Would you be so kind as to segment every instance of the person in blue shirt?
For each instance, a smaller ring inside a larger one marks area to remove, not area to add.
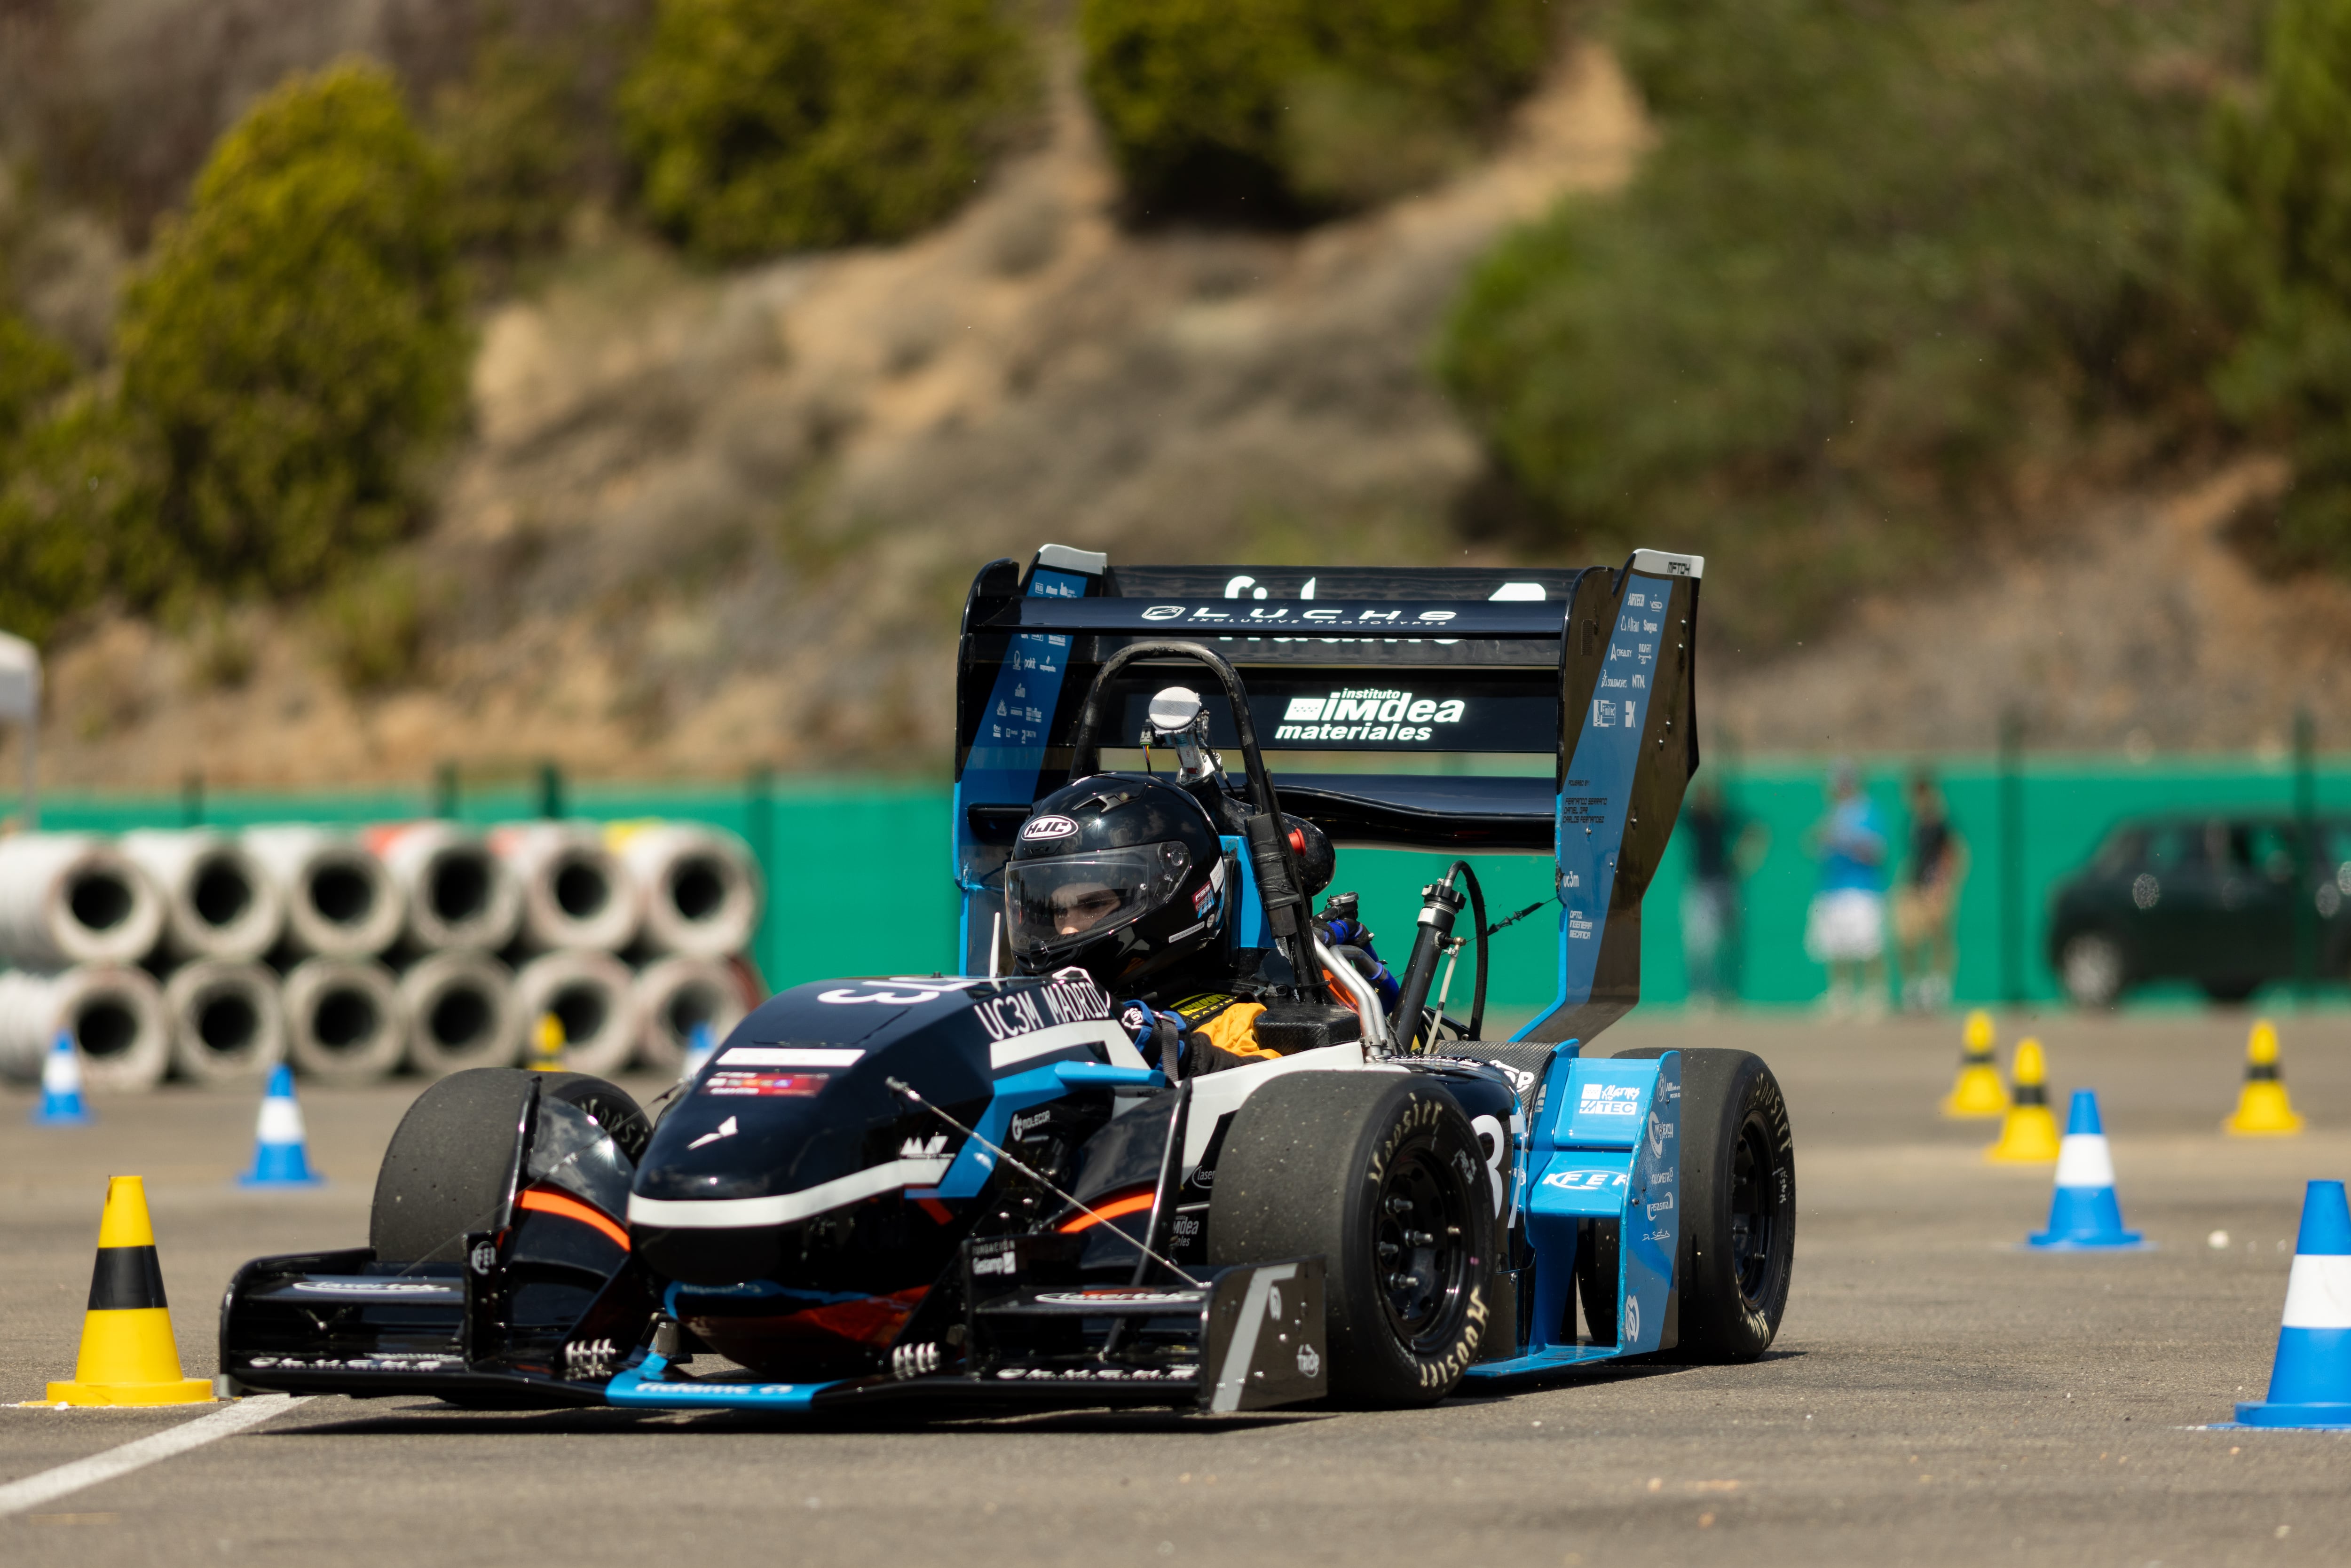
[[[1842,759],[1830,770],[1828,810],[1811,833],[1812,846],[1820,862],[1819,880],[1809,911],[1805,936],[1807,955],[1827,967],[1829,979],[1823,1008],[1832,1016],[1880,1017],[1886,1003],[1884,964],[1887,841],[1876,812],[1862,787],[1857,768]]]

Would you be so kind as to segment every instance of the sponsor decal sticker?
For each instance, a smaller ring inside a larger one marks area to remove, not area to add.
[[[1581,1115],[1633,1116],[1638,1113],[1639,1089],[1636,1085],[1587,1082],[1582,1085],[1577,1114]]]
[[[1196,1291],[1154,1291],[1147,1289],[1104,1287],[1086,1290],[1040,1292],[1035,1299],[1040,1304],[1115,1307],[1197,1306],[1205,1298],[1205,1292]]]
[[[703,1093],[717,1096],[802,1097],[817,1094],[830,1082],[831,1074],[820,1072],[790,1073],[773,1071],[721,1070],[713,1072],[703,1088]]]
[[[372,1296],[393,1297],[443,1294],[453,1287],[445,1281],[297,1281],[291,1288],[297,1292],[340,1296]]]
[[[1555,1172],[1546,1175],[1540,1185],[1560,1190],[1597,1191],[1625,1188],[1627,1181],[1625,1174],[1601,1170]]]
[[[1432,740],[1437,727],[1459,723],[1468,709],[1464,700],[1416,697],[1412,691],[1381,687],[1349,687],[1321,696],[1294,696],[1290,699],[1274,737],[1279,741],[1382,741],[1416,743]]]
[[[1296,1357],[1296,1364],[1301,1375],[1310,1379],[1317,1378],[1321,1366],[1321,1357],[1311,1344],[1302,1343],[1299,1347]]]
[[[1024,841],[1050,840],[1070,836],[1078,831],[1078,823],[1065,815],[1049,814],[1032,818],[1024,826],[1021,836]]]

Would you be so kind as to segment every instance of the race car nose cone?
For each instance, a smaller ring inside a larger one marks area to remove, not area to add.
[[[729,1228],[676,1228],[632,1222],[629,1227],[632,1254],[659,1278],[692,1285],[715,1288],[745,1287],[779,1273],[784,1260],[786,1229],[778,1226]],[[797,1257],[797,1242],[789,1249]]]

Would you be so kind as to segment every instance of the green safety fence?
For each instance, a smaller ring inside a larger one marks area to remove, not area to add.
[[[357,825],[441,814],[480,826],[559,812],[598,821],[654,816],[705,822],[742,835],[765,870],[769,904],[753,955],[774,987],[833,976],[935,970],[954,962],[958,902],[948,869],[950,794],[931,782],[760,779],[739,785],[576,784],[551,800],[548,789],[468,789],[461,798],[430,789],[52,797],[43,803],[45,830],[109,831],[201,822],[228,827],[295,821]],[[2296,782],[2292,766],[2234,760],[2135,766],[2104,761],[2028,760],[2007,779],[1993,763],[1954,763],[1937,770],[1972,864],[1958,904],[1958,1001],[1998,1002],[2015,986],[2029,1001],[2060,994],[2043,953],[2050,887],[2085,862],[2109,828],[2130,814],[2213,809],[2291,811]],[[1742,890],[1744,922],[1739,997],[1761,1005],[1807,1004],[1822,993],[1823,972],[1802,953],[1803,921],[1817,873],[1806,836],[1825,808],[1821,766],[1808,762],[1759,762],[1719,773],[1732,808],[1761,827],[1769,845]],[[1395,851],[1343,849],[1334,891],[1354,890],[1387,957],[1401,968],[1425,883],[1440,874],[1449,856]],[[1496,936],[1489,1009],[1521,1019],[1552,998],[1557,983],[1556,915],[1544,908]],[[1687,997],[1679,915],[1688,856],[1679,841],[1670,844],[1645,904],[1644,999],[1670,1006]],[[1550,862],[1542,855],[1495,855],[1476,860],[1494,920],[1550,896]],[[1863,768],[1881,822],[1898,846],[1908,828],[1900,791],[1907,763]],[[2308,779],[2316,810],[2351,810],[2351,763],[2314,768]],[[2014,893],[2003,897],[2003,868],[2014,868]],[[2004,975],[2003,949],[2021,961]]]

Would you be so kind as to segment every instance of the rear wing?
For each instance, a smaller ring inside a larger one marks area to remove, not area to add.
[[[1102,663],[1131,643],[1196,639],[1237,666],[1284,812],[1311,819],[1338,842],[1473,853],[1545,852],[1554,859],[1560,971],[1558,998],[1518,1039],[1588,1039],[1638,1001],[1640,906],[1699,759],[1695,723],[1694,636],[1703,559],[1640,549],[1621,568],[1520,570],[1112,566],[1104,555],[1047,544],[1027,566],[999,559],[977,573],[963,614],[957,668],[954,869],[963,897],[960,962],[967,974],[993,968],[1002,863],[1033,801],[1067,780],[1079,711]],[[1170,682],[1198,685],[1196,665],[1135,663],[1107,695],[1111,745],[1141,733],[1149,695]],[[1550,757],[1549,769],[1437,772],[1409,760],[1440,755]],[[1395,771],[1283,769],[1281,752],[1394,758]],[[1222,692],[1204,692],[1214,745],[1234,746],[1238,732]]]

